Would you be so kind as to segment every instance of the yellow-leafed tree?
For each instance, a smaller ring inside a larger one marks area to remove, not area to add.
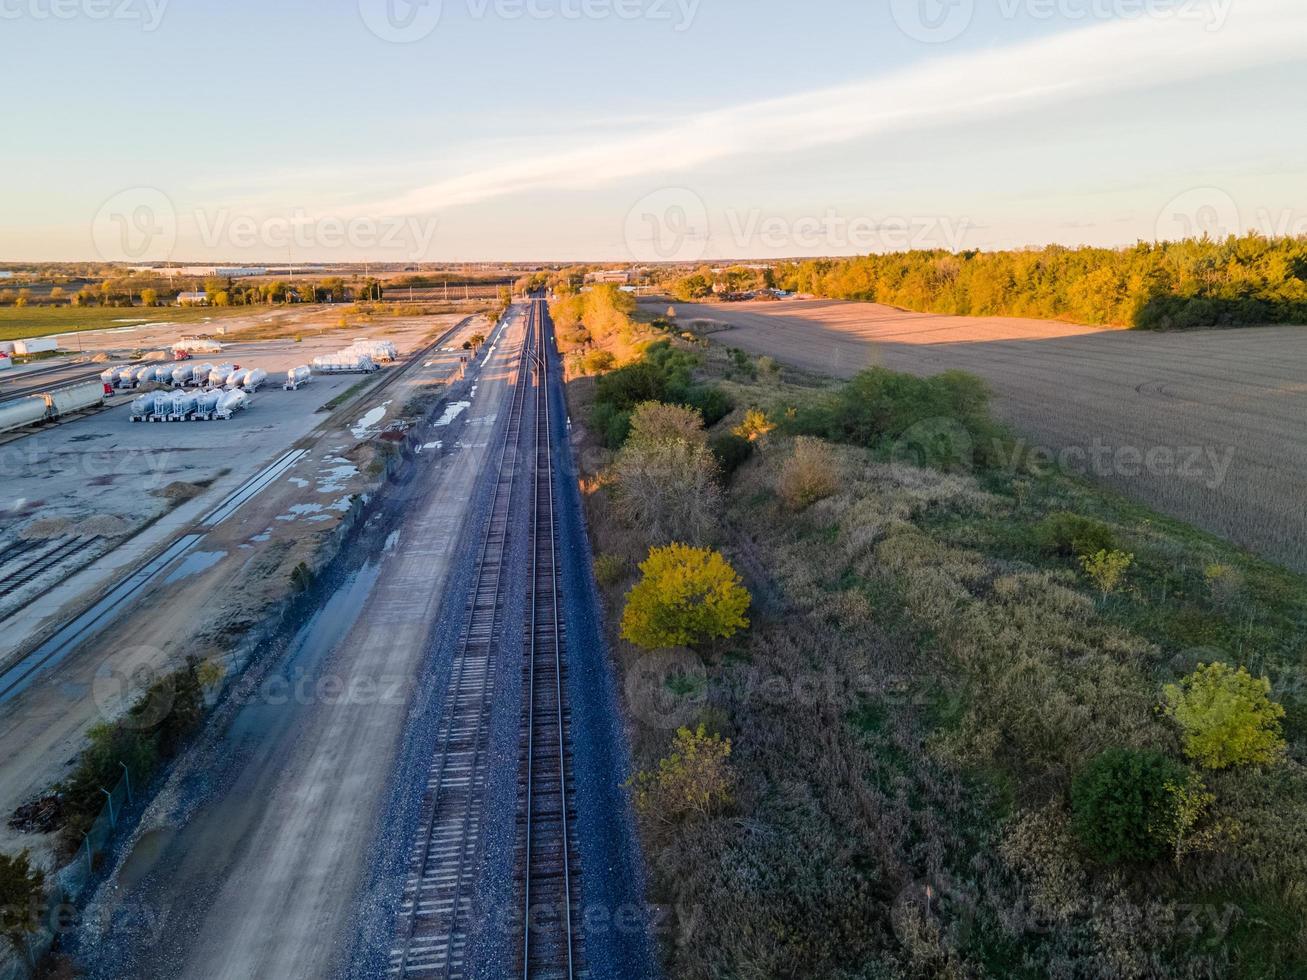
[[[621,625],[622,637],[641,648],[654,649],[691,645],[711,639],[729,637],[749,625],[746,615],[751,598],[733,567],[716,551],[675,543],[665,547],[651,549],[648,559],[640,565],[642,579],[628,594]]]

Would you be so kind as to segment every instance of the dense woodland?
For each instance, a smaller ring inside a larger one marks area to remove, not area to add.
[[[831,298],[880,302],[916,311],[958,315],[1035,317],[1153,329],[1171,329],[1307,322],[1307,238],[1269,239],[1255,234],[1219,242],[1208,239],[1141,244],[1125,249],[1047,247],[1020,251],[974,252],[915,251],[844,259],[820,259],[779,265],[775,271],[776,286]]]

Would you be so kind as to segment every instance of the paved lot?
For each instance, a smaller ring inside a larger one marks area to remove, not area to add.
[[[996,413],[1027,438],[1027,448],[1041,446],[1062,454],[1069,468],[1085,473],[1145,503],[1298,570],[1307,571],[1307,335],[1307,328],[1285,327],[1170,333],[1112,331],[1038,320],[951,317],[911,313],[875,304],[799,299],[794,301],[703,306],[676,304],[681,324],[700,318],[730,323],[734,329],[712,335],[714,340],[812,371],[848,378],[871,364],[928,376],[949,369],[966,370],[987,379],[994,392]]]

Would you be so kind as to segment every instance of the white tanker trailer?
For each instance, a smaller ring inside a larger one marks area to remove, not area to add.
[[[284,390],[296,390],[301,387],[308,384],[312,381],[312,370],[306,365],[302,365],[289,370],[287,373],[287,380],[283,386]]]
[[[267,371],[255,368],[248,371],[242,380],[240,386],[247,392],[253,392],[258,390],[267,379]]]

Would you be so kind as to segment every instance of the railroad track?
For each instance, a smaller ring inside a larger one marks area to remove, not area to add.
[[[534,322],[527,328],[500,456],[491,514],[483,536],[471,595],[441,714],[439,749],[429,770],[420,813],[420,831],[410,853],[403,897],[391,950],[388,974],[393,977],[458,978],[468,975],[466,957],[475,879],[479,869],[481,823],[489,765],[489,729],[508,580],[503,573],[521,465],[520,445]]]
[[[8,596],[73,554],[80,548],[94,541],[94,537],[74,536],[68,539],[62,537],[33,544],[46,546],[44,550],[26,549],[0,557],[0,591],[0,598]],[[15,559],[27,559],[20,565],[4,570],[5,566],[12,565]],[[34,557],[30,557],[33,550],[38,551]]]
[[[570,739],[570,716],[566,691],[566,647],[560,604],[557,528],[554,499],[548,344],[550,338],[543,301],[532,301],[531,315],[540,339],[533,365],[535,384],[535,466],[530,537],[531,559],[529,614],[524,636],[524,696],[519,795],[518,873],[522,886],[522,915],[521,976],[527,980],[569,980],[581,974],[579,930],[575,928],[579,895],[572,878],[578,867],[575,851]]]

